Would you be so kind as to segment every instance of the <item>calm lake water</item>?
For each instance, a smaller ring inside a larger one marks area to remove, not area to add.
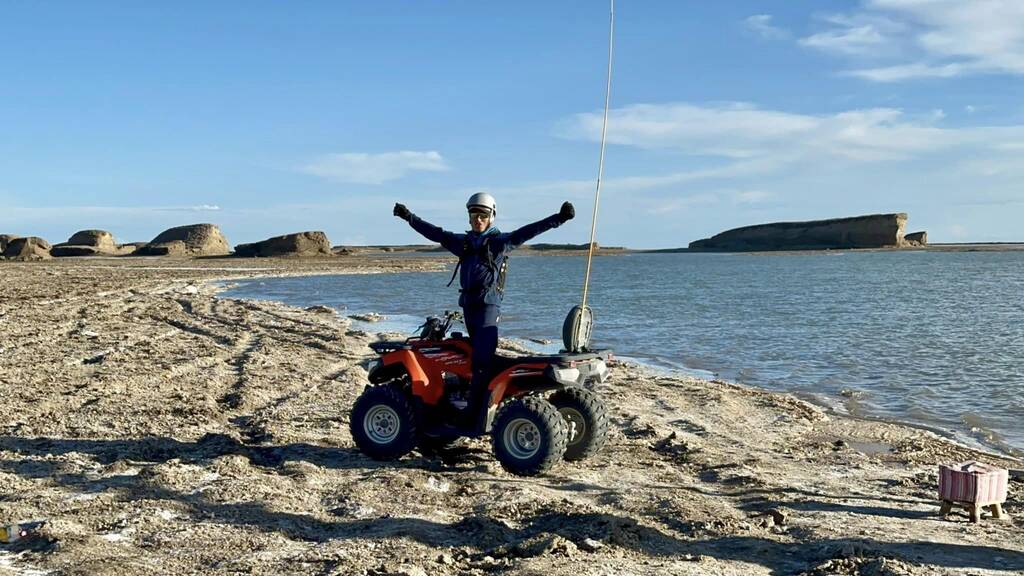
[[[1010,453],[1024,453],[1024,252],[849,252],[772,255],[714,254],[641,254],[595,258],[590,299],[595,314],[594,345],[612,347],[618,354],[662,367],[795,394],[858,415],[895,419],[920,424]],[[410,332],[427,316],[457,308],[457,289],[444,287],[451,273],[405,273],[266,279],[242,282],[224,297],[278,300],[298,307],[324,303],[346,314],[377,312],[390,316],[387,322],[361,328]],[[580,300],[586,258],[512,255],[502,322],[502,336],[555,341],[535,348],[554,351],[560,343],[561,325],[568,310]]]

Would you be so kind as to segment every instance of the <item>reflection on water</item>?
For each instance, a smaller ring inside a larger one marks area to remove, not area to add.
[[[911,252],[843,253],[840,259],[826,253],[762,256],[735,254],[643,254],[598,258],[594,265],[590,302],[595,311],[594,342],[615,348],[618,353],[664,367],[798,394],[842,409],[845,404],[865,415],[903,419],[955,433],[1006,449],[1002,442],[1024,450],[1024,371],[1024,252],[939,253]],[[243,282],[225,296],[272,299],[296,305],[328,304],[347,314],[378,312],[391,316],[390,324],[366,326],[367,330],[411,331],[425,316],[456,308],[457,290],[445,288],[448,272],[268,279]],[[503,336],[560,340],[562,318],[580,299],[585,258],[513,255],[502,322]]]

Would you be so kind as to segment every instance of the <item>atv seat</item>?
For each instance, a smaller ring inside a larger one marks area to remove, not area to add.
[[[512,357],[499,355],[495,354],[492,364],[492,374],[497,374],[511,367],[521,364],[567,364],[573,361],[581,362],[604,357],[601,350],[596,352],[580,353],[569,353],[565,352],[557,354],[532,356],[518,356]]]

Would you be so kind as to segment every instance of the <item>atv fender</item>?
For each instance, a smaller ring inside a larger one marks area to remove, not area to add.
[[[421,399],[425,404],[436,405],[444,395],[443,383],[432,384],[429,378],[417,361],[413,352],[409,350],[398,350],[382,357],[382,366],[379,370],[386,370],[401,366],[404,367],[410,378],[412,386],[412,394]]]

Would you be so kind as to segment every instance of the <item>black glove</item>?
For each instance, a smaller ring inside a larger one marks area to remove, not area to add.
[[[406,206],[400,203],[396,203],[393,210],[393,214],[398,217],[404,220],[409,221],[412,214]]]
[[[564,202],[562,206],[558,215],[563,223],[575,217],[575,211],[573,205],[569,202]]]

